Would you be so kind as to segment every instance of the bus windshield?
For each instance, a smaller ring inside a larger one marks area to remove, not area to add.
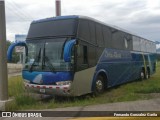
[[[70,67],[70,63],[65,62],[63,58],[63,52],[64,46],[66,39],[67,38],[55,38],[57,39],[53,39],[37,40],[28,40],[27,44],[28,48],[28,57],[27,55],[24,67],[24,70],[35,71],[52,71],[50,72],[59,71],[67,71],[71,70]]]

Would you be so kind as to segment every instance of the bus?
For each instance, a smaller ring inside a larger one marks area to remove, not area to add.
[[[33,21],[30,26],[27,37],[25,42],[13,43],[8,49],[7,56],[9,61],[13,60],[12,59],[12,52],[15,46],[25,46],[25,51],[26,57],[22,73],[25,89],[31,92],[56,96],[79,96],[84,95],[90,93],[101,94],[105,89],[138,79],[148,79],[156,70],[156,44],[151,41],[138,36],[127,31],[111,25],[109,25],[89,17],[82,16],[76,15],[71,15],[69,16],[61,16],[50,18]]]

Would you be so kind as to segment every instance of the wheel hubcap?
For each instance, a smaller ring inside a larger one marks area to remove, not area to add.
[[[103,89],[103,84],[101,80],[97,80],[96,85],[97,90],[100,91]]]
[[[147,71],[146,78],[147,80],[149,77],[149,76]]]
[[[141,78],[144,79],[144,74],[145,73],[141,72]]]

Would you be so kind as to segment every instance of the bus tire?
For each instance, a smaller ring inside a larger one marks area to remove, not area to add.
[[[150,73],[148,67],[145,75],[145,79],[149,79],[150,77]]]
[[[104,87],[105,89],[104,84],[104,77],[100,75],[98,75],[96,79],[95,84],[94,94],[97,95],[98,95],[104,92]]]
[[[147,68],[148,74],[148,78],[150,78],[150,68],[149,67]]]
[[[145,74],[144,69],[142,69],[140,75],[140,80],[144,80],[145,78]]]

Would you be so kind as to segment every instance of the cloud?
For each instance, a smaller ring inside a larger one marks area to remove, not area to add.
[[[62,15],[83,15],[91,17],[106,23],[121,27],[122,28],[142,36],[143,37],[153,40],[160,40],[160,33],[159,35],[160,29],[160,1],[158,0],[145,0],[61,0],[62,4]],[[27,34],[28,29],[30,24],[32,20],[35,20],[43,18],[51,17],[55,15],[55,1],[53,0],[15,0],[17,1],[11,0],[6,0],[6,9],[7,31],[7,38],[11,40],[14,40],[14,34],[21,33]]]
[[[134,19],[133,23],[137,24],[146,25],[160,25],[160,14],[152,14],[140,13],[142,14],[138,15],[139,17],[135,19]]]

